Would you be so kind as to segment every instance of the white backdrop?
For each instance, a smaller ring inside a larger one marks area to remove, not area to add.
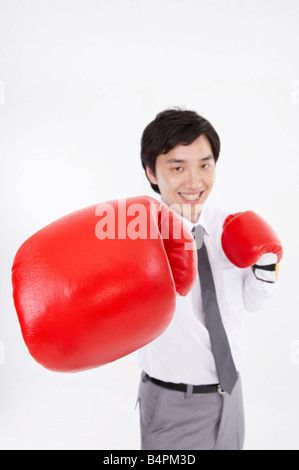
[[[171,106],[180,106],[198,111],[212,122],[221,137],[222,149],[217,168],[217,182],[208,203],[234,211],[254,209],[274,226],[284,245],[285,252],[274,297],[261,312],[247,315],[248,360],[243,372],[246,419],[246,449],[299,449],[298,423],[299,351],[298,282],[299,249],[298,244],[299,63],[298,59],[299,29],[299,4],[296,0],[19,0],[0,0],[0,82],[1,222],[0,417],[0,448],[5,449],[139,449],[139,412],[134,410],[140,373],[137,362],[137,353],[98,369],[77,374],[62,374],[50,372],[38,365],[30,356],[23,342],[12,300],[10,274],[13,257],[21,243],[42,226],[69,212],[92,204],[117,198],[143,194],[153,195],[139,162],[140,137],[144,128],[159,111]]]

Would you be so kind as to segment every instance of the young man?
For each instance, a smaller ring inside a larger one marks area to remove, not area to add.
[[[215,182],[216,165],[220,150],[220,140],[213,126],[205,119],[193,111],[170,109],[160,113],[144,130],[141,142],[141,158],[143,167],[153,189],[161,195],[162,202],[171,207],[183,217],[185,223],[191,230],[200,225],[212,272],[220,313],[236,371],[236,381],[231,392],[226,394],[219,386],[219,381],[204,305],[200,274],[190,293],[185,297],[177,296],[177,304],[172,322],[164,333],[151,343],[140,350],[140,364],[142,371],[139,393],[141,449],[188,450],[242,450],[244,438],[244,419],[241,384],[239,374],[244,352],[243,335],[244,310],[254,311],[261,308],[265,300],[271,297],[273,285],[257,278],[252,268],[240,269],[230,262],[224,252],[221,243],[223,224],[228,215],[225,211],[206,207],[205,204]]]

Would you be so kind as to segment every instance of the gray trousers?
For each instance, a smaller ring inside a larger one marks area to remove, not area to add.
[[[166,389],[154,384],[147,379],[144,372],[142,372],[138,395],[140,419],[141,443],[141,450],[242,450],[244,439],[244,416],[241,381],[239,378],[231,395],[215,393],[203,394],[193,394],[192,386],[188,386],[188,392],[183,392]]]

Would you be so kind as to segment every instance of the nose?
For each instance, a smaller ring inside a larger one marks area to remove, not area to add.
[[[196,169],[190,169],[187,173],[186,183],[185,183],[190,190],[196,190],[200,188],[202,184],[201,177],[199,173]]]

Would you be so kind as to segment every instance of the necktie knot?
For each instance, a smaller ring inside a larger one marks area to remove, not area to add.
[[[204,241],[204,230],[202,225],[196,225],[198,226],[194,226],[191,231],[196,243],[197,250],[201,249]]]

